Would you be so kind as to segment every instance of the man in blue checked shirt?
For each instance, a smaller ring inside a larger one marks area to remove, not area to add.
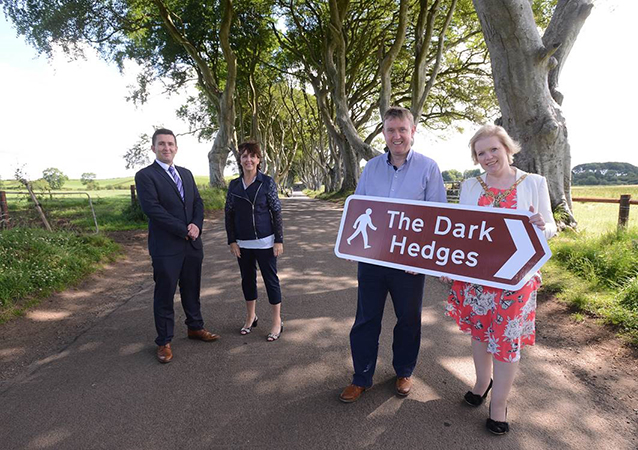
[[[351,349],[355,373],[351,384],[342,391],[340,400],[347,403],[355,402],[364,391],[372,386],[378,351],[378,344],[385,301],[389,292],[392,300],[397,320],[394,330],[393,351],[393,366],[397,374],[396,391],[399,396],[408,396],[412,385],[411,377],[418,357],[421,335],[421,314],[425,275],[359,262],[358,267],[358,299],[356,317],[350,335]],[[413,116],[409,110],[401,107],[391,107],[385,112],[383,130],[388,152],[372,159],[367,163],[360,178],[355,194],[383,197],[440,202],[446,202],[446,190],[436,161],[412,150],[412,145],[416,127]]]

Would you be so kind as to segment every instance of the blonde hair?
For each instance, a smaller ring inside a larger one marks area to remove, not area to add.
[[[470,140],[469,144],[472,159],[475,165],[479,163],[475,151],[475,146],[476,142],[482,139],[494,136],[498,138],[503,146],[504,146],[508,157],[508,161],[510,165],[513,163],[513,155],[521,151],[521,147],[519,143],[512,139],[504,128],[500,126],[491,124],[486,124],[479,129]]]

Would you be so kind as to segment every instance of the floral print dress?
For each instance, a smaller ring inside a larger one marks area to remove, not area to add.
[[[488,350],[496,360],[507,362],[519,361],[521,348],[526,345],[533,345],[535,341],[535,316],[537,291],[541,283],[540,273],[536,273],[519,291],[511,291],[457,281],[451,287],[445,314],[455,319],[462,332],[472,335],[472,339],[488,343]],[[505,191],[490,187],[490,195],[485,193],[479,198],[478,206],[493,207],[494,198],[499,198],[501,207],[515,209],[517,204],[515,187],[503,197]]]

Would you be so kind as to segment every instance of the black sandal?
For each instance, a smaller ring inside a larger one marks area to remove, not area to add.
[[[269,333],[267,336],[267,341],[269,342],[273,342],[277,340],[280,336],[283,331],[283,322],[282,320],[281,325],[280,332],[275,334],[276,333]]]
[[[256,315],[255,318],[251,326],[249,327],[242,327],[240,331],[240,332],[241,335],[245,335],[249,334],[252,330],[252,328],[256,328],[258,325],[258,318]]]

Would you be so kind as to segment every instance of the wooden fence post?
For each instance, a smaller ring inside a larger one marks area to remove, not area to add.
[[[132,206],[134,207],[137,201],[136,200],[136,194],[135,185],[130,185],[131,203]]]
[[[37,198],[34,193],[30,182],[26,182],[26,187],[30,195],[32,200],[34,203],[35,207],[38,212],[43,223],[47,231],[51,232],[52,230],[50,225],[45,215]]]
[[[618,230],[626,228],[629,220],[630,203],[631,195],[620,195],[620,203],[618,221]]]
[[[5,191],[0,191],[0,228],[8,228],[9,222],[9,217],[8,206]]]

